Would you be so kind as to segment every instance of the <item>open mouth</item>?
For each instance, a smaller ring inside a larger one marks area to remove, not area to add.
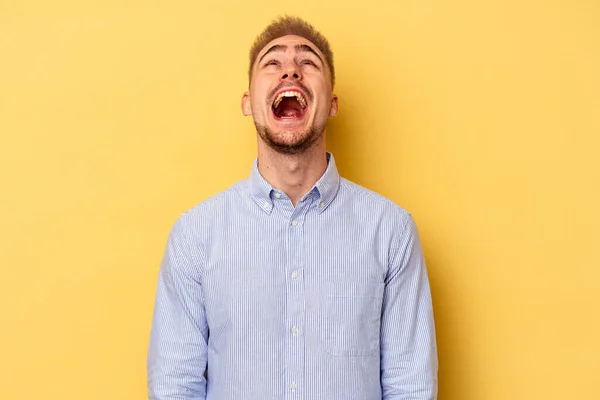
[[[275,117],[279,119],[288,119],[301,118],[304,116],[307,106],[307,100],[301,92],[294,90],[289,90],[279,93],[274,100],[272,106],[272,110]]]

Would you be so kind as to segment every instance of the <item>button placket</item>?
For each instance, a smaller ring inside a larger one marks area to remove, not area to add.
[[[304,358],[305,337],[304,332],[305,310],[305,298],[303,276],[302,272],[304,267],[304,240],[303,235],[306,216],[310,209],[314,199],[308,196],[304,200],[298,203],[288,219],[287,240],[287,259],[285,268],[286,272],[287,314],[287,332],[288,337],[286,341],[286,379],[290,384],[288,394],[290,399],[303,396]]]

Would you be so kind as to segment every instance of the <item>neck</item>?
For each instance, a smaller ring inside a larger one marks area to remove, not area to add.
[[[268,146],[259,138],[258,149],[258,168],[260,173],[263,177],[271,186],[284,192],[292,202],[294,206],[314,185],[321,177],[324,173],[327,167],[327,162],[324,136],[302,154],[285,154],[279,153]]]

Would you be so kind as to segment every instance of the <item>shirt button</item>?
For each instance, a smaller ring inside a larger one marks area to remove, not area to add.
[[[297,387],[296,383],[294,382],[292,382],[290,386],[290,389],[293,391],[295,391]]]
[[[298,274],[297,272],[293,272],[291,275],[292,279],[296,280],[298,278]]]
[[[319,207],[322,208],[324,207],[325,203],[324,202],[320,202]]]
[[[291,223],[291,225],[295,227],[295,225],[296,227],[298,223],[297,220],[293,220]]]
[[[296,336],[298,333],[298,328],[295,326],[293,326],[291,330],[293,335]]]
[[[281,198],[281,194],[280,193],[276,193],[275,196],[277,199]]]

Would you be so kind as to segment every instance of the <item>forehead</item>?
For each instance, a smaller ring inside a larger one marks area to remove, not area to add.
[[[323,54],[316,45],[307,39],[300,36],[294,35],[287,35],[275,39],[270,42],[262,48],[258,54],[256,59],[258,60],[270,49],[274,46],[277,45],[287,46],[289,50],[290,49],[294,50],[296,45],[308,45],[324,60],[325,58]]]

